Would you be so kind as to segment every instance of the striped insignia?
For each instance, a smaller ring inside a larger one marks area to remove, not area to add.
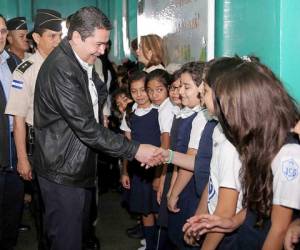
[[[18,89],[22,89],[23,87],[23,82],[22,81],[14,80],[12,82],[12,87]]]
[[[26,61],[22,63],[17,67],[17,68],[16,70],[21,73],[23,74],[23,73],[34,63],[30,61]]]

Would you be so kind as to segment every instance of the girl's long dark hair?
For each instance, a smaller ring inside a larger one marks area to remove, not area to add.
[[[242,164],[240,175],[243,192],[243,206],[257,213],[257,225],[261,226],[265,218],[269,218],[271,214],[273,195],[273,177],[271,165],[274,158],[284,144],[287,137],[290,131],[295,125],[299,118],[299,114],[294,101],[288,94],[281,83],[270,69],[257,61],[244,60],[235,56],[234,58],[224,60],[231,65],[224,74],[221,74],[212,85],[215,111],[226,136],[233,144],[239,153]],[[207,74],[214,68],[213,64]]]

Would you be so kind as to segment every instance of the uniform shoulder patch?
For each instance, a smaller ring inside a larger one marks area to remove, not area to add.
[[[291,181],[295,179],[298,175],[299,170],[299,166],[298,165],[294,159],[290,159],[282,162],[282,172],[285,177],[288,181]]]
[[[28,60],[24,62],[19,65],[16,70],[17,71],[23,74],[33,63],[33,62]]]

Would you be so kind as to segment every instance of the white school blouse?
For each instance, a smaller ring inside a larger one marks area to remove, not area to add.
[[[198,149],[199,144],[202,133],[205,126],[207,122],[208,121],[212,119],[212,117],[208,114],[207,109],[203,109],[199,111],[197,115],[194,119],[192,123],[192,127],[191,131],[189,145],[188,143],[188,148]]]
[[[296,144],[285,144],[280,150],[273,160],[271,166],[273,174],[273,205],[279,205],[284,206],[295,209],[300,209],[300,179],[299,175],[300,167],[300,145]]]
[[[158,106],[158,118],[160,130],[161,134],[167,132],[165,133],[170,133],[174,116],[175,113],[178,112],[179,107],[173,105],[169,98],[166,98],[160,106]]]
[[[210,214],[213,214],[216,208],[218,200],[219,188],[221,187],[233,189],[237,190],[239,193],[236,211],[236,213],[242,209],[242,196],[241,185],[239,175],[241,164],[238,153],[234,146],[228,141],[222,131],[220,124],[218,124],[214,130],[213,135],[213,147],[211,163],[210,168],[210,175],[208,185],[208,210]]]

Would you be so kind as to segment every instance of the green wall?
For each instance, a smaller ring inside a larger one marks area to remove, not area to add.
[[[299,102],[300,100],[300,88],[299,77],[297,73],[297,69],[300,64],[300,52],[298,48],[300,44],[300,34],[298,30],[300,7],[300,0],[291,0],[287,1],[283,0],[245,0],[241,1],[229,0],[216,0],[215,53],[216,56],[231,55],[249,55],[253,54],[259,57],[261,61],[270,67],[282,80],[292,96]]]
[[[300,0],[215,0],[216,4],[215,21],[215,55],[219,56],[236,54],[241,55],[255,54],[281,78],[291,94],[298,101],[300,101],[300,78],[298,74],[300,63],[300,36],[299,27]],[[127,1],[127,10],[128,32],[129,40],[134,39],[137,35],[137,0],[4,0],[0,0],[0,12],[8,18],[16,16],[26,16],[28,20],[32,20],[35,10],[39,8],[50,8],[58,10],[66,17],[81,7],[90,5],[97,6],[108,16],[115,26],[111,33],[111,38],[114,44],[110,57],[118,63],[123,59],[124,55],[122,33],[122,2]]]
[[[300,49],[299,51],[300,43],[300,34],[299,30],[300,16],[300,0],[292,0],[286,1],[282,0],[281,9],[281,40],[280,47],[281,45],[280,60],[280,75],[291,94],[295,97],[298,102],[300,102],[300,77],[299,73],[300,61]]]

